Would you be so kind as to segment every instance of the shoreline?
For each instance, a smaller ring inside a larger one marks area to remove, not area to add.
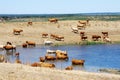
[[[0,75],[0,79],[3,80],[56,80],[57,77],[57,80],[97,80],[95,79],[100,80],[118,80],[120,79],[120,75],[116,74],[106,73],[97,73],[93,72],[79,71],[71,70],[73,71],[64,70],[52,69],[40,67],[31,67],[27,65],[19,64],[2,63],[1,63],[0,64],[0,70],[1,68]],[[4,75],[3,73],[4,71]]]
[[[88,46],[86,45],[105,45],[109,44],[112,45],[116,44],[120,44],[120,41],[110,43],[102,42],[98,41],[100,42],[90,41],[84,41],[86,42],[82,42],[76,43],[78,42],[72,43],[58,43],[50,45],[38,44],[35,45],[38,46],[70,46],[68,45],[72,46],[76,45],[74,46],[78,45],[80,46],[84,45]],[[16,45],[16,47],[22,47],[22,45]]]

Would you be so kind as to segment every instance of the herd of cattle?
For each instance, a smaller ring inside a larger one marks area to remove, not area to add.
[[[66,51],[57,50],[55,51],[48,51],[44,57],[40,57],[39,60],[40,58],[40,62],[36,62],[32,64],[31,65],[31,66],[36,67],[47,67],[51,68],[55,67],[55,65],[50,63],[45,62],[48,60],[50,61],[51,60],[60,60],[58,59],[62,60],[60,59],[64,60],[68,60],[69,58],[69,57]],[[74,33],[78,33],[78,30],[81,29],[85,29],[88,24],[89,24],[89,20],[84,20],[86,21],[78,21],[79,23],[76,28],[74,27],[70,28],[72,29]],[[98,35],[92,35],[92,40],[95,41],[99,41],[99,38],[100,40],[103,36],[103,40],[107,42],[111,42],[110,38],[109,40],[108,32],[100,32],[102,33],[102,37]],[[7,42],[6,45],[2,46],[0,46],[1,49],[5,49],[7,51],[9,50],[16,51],[16,47],[14,44],[13,46],[11,42]],[[64,36],[63,36],[56,34],[50,34],[50,38],[58,41],[64,41]],[[31,47],[35,47],[36,45],[37,44],[33,41],[26,41],[26,42],[22,44],[23,49],[24,48]],[[73,65],[84,65],[85,60],[82,60],[72,59],[72,61],[71,61]],[[82,32],[79,33],[82,41],[87,40],[88,38],[86,35],[86,33],[82,31]],[[21,29],[13,29],[13,34],[16,35],[20,35],[21,31],[22,32],[24,31]],[[54,18],[49,19],[49,21],[53,23],[58,23],[58,19]],[[46,38],[48,37],[48,33],[42,33],[42,38]],[[4,56],[2,55],[0,55],[0,62],[4,62],[2,61],[8,62],[4,60]],[[72,70],[74,68],[71,66],[69,66],[64,69],[68,70]],[[31,26],[33,25],[33,22],[27,22],[29,23],[26,25]],[[17,58],[15,62],[18,63],[23,63],[18,59]],[[53,42],[47,41],[46,40],[45,44],[50,44]],[[15,53],[15,56],[18,57],[19,57],[20,54],[19,53]],[[54,56],[50,55],[50,53],[55,54]]]
[[[84,29],[85,29],[88,24],[89,26],[89,20],[81,20],[77,22],[80,24],[77,24],[77,27],[71,27],[72,31],[72,32],[77,33],[78,33],[79,30]],[[110,38],[108,36],[108,32],[101,32],[103,35],[102,37],[98,35],[92,35],[92,40],[94,41],[98,41],[103,37],[103,41],[110,42],[111,42]],[[62,36],[55,34],[50,34],[50,38],[52,38],[58,41],[64,41],[64,36]],[[89,39],[88,38],[85,34],[85,32],[80,32],[80,36],[82,41],[85,40]],[[22,32],[24,31],[21,29],[13,29],[13,34],[18,35],[20,35],[21,31]],[[51,18],[47,20],[51,22],[54,23],[58,23],[58,19],[54,18]],[[48,34],[46,33],[42,33],[42,37],[44,38],[48,37]],[[28,26],[31,25],[32,27],[33,23],[34,22],[28,22],[27,26],[28,24]]]

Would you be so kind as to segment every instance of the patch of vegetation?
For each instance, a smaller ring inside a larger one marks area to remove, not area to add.
[[[115,42],[111,42],[114,44],[120,44],[120,41],[113,41]]]
[[[110,21],[115,21],[120,20],[120,13],[84,13],[80,14],[23,14],[19,15],[21,14],[17,15],[18,14],[14,15],[0,15],[0,18],[4,19],[5,21],[14,22],[25,22],[30,21],[30,20],[34,22],[41,21],[48,21],[49,18],[58,18],[60,20],[87,20],[85,19],[95,20]]]
[[[57,43],[52,46],[58,46],[71,45],[92,45],[103,44],[107,44],[105,42],[95,41],[83,41],[81,42],[68,43]]]
[[[93,45],[102,44],[106,44],[104,42],[96,41],[84,41],[79,44],[81,45]]]

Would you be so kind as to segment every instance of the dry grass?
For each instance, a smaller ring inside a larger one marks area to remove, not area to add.
[[[35,41],[38,44],[43,44],[44,39],[47,39],[52,41],[57,44],[58,43],[64,44],[65,42],[65,44],[72,43],[77,43],[81,42],[79,34],[76,34],[72,32],[71,27],[76,27],[78,23],[78,21],[59,21],[59,26],[61,27],[57,28],[58,24],[56,24],[48,22],[33,22],[33,25],[31,26],[27,26],[27,22],[12,22],[4,23],[0,23],[0,28],[1,32],[0,37],[0,42],[1,44],[5,44],[8,40],[9,41],[16,45],[20,45],[26,41],[27,40]],[[104,31],[108,31],[109,35],[109,37],[110,37],[112,41],[120,41],[120,34],[119,36],[120,32],[120,21],[108,21],[110,22],[104,21],[90,21],[90,25],[85,28],[87,29],[83,30],[79,30],[79,32],[81,31],[85,31],[87,36],[88,36],[88,41],[91,41],[91,35],[98,34],[98,35],[102,35],[101,32]],[[63,36],[65,37],[65,40],[63,41],[56,41],[52,39],[49,38],[51,37],[46,38],[42,38],[41,35],[43,32],[48,33],[50,35],[51,33]],[[14,35],[13,33],[13,29],[17,29],[15,28],[21,29],[24,31],[20,33],[22,34],[20,35]]]

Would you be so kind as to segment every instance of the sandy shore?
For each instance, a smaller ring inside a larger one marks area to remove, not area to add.
[[[77,34],[73,33],[71,27],[76,27],[78,23],[78,21],[59,21],[59,24],[50,23],[51,22],[33,22],[33,25],[31,26],[27,26],[27,22],[14,22],[0,23],[0,44],[6,44],[7,41],[9,41],[16,45],[20,45],[26,41],[33,41],[37,43],[35,44],[43,44],[43,43],[45,39],[53,41],[55,43],[53,44],[62,43],[66,44],[73,43],[77,43],[81,42],[80,35],[79,33]],[[102,36],[101,32],[103,31],[107,31],[109,33],[109,37],[113,42],[120,41],[120,34],[119,36],[120,32],[120,21],[108,21],[110,22],[104,21],[90,21],[89,25],[88,27],[87,25],[85,30],[79,30],[79,32],[83,31],[87,32],[86,33],[86,36],[88,36],[88,41],[92,41],[91,36],[95,34]],[[54,34],[61,35],[59,36],[64,36],[64,41],[58,41],[51,39],[50,40],[50,35],[51,33]],[[21,29],[24,31],[20,33],[22,34],[20,35],[14,35],[13,33],[13,29]],[[49,34],[49,37],[47,38],[43,38],[42,39],[41,34],[44,32]],[[59,29],[58,26],[58,24],[59,25]]]
[[[8,41],[12,42],[15,45],[20,45],[26,41],[33,41],[37,43],[35,44],[43,44],[43,43],[45,39],[50,40],[54,42],[54,44],[68,44],[77,43],[81,42],[81,41],[79,33],[77,34],[73,33],[71,29],[71,27],[76,27],[78,23],[78,21],[59,21],[59,27],[58,29],[58,24],[56,24],[48,22],[33,22],[33,25],[31,26],[27,26],[27,22],[14,22],[0,23],[0,45],[4,45]],[[55,79],[60,80],[120,80],[120,75],[111,74],[101,73],[95,73],[79,71],[69,71],[52,69],[38,68],[30,67],[30,66],[18,64],[0,63],[0,80],[57,80]],[[113,42],[120,42],[120,21],[108,21],[110,22],[104,21],[90,21],[89,25],[88,27],[87,25],[85,30],[79,30],[79,32],[84,31],[85,31],[87,36],[88,36],[88,41],[91,41],[91,36],[95,34],[101,35],[102,36],[101,32],[103,31],[107,31],[109,33],[109,37],[112,41]],[[65,37],[64,41],[57,41],[49,38],[51,33],[54,34],[60,35]],[[24,31],[19,35],[14,35],[13,33],[13,29],[21,29]],[[44,32],[49,34],[49,37],[47,38],[42,38],[41,35]],[[101,42],[103,42],[102,39]]]
[[[37,67],[38,68],[34,67],[31,67],[27,65],[17,64],[4,63],[0,63],[0,80],[57,80],[55,79],[60,80],[120,80],[120,75],[111,74],[105,73],[95,73],[89,72],[77,71],[71,70],[73,71],[61,70],[51,69],[47,68]]]

